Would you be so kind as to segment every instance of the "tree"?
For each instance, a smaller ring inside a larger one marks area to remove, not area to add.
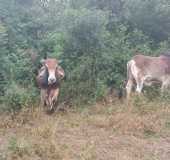
[[[169,26],[170,18],[170,14],[169,1],[163,0],[152,0],[148,1],[134,0],[129,0],[125,2],[125,10],[124,16],[131,26],[132,30],[134,28],[138,28],[136,29],[140,30],[144,31],[142,32],[149,36],[151,40],[153,40],[157,43],[162,42],[160,41],[168,40],[168,38],[170,35],[170,30]]]

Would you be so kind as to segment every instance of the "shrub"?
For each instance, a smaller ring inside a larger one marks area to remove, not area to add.
[[[24,107],[29,107],[33,105],[36,101],[37,94],[37,90],[35,88],[31,87],[26,88],[22,88],[19,86],[15,84],[11,84],[6,91],[6,93],[4,97],[4,102],[7,108],[6,109],[6,110],[13,111],[17,111]]]

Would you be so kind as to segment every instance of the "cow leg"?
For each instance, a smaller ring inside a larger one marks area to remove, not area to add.
[[[129,79],[126,86],[127,99],[129,99],[133,88],[134,83],[133,85],[133,80],[131,79]]]
[[[132,74],[137,86],[136,87],[136,92],[140,94],[142,92],[144,80],[143,74],[141,70],[137,67],[134,61],[131,61],[132,65],[131,63],[131,73],[132,71],[131,75]]]
[[[143,85],[144,81],[142,80],[137,80],[136,83],[137,83],[136,90],[137,93],[140,94],[142,93]]]
[[[51,97],[50,98],[49,102],[50,110],[52,110],[53,109],[54,103]]]
[[[137,83],[137,85],[136,92],[140,94],[142,93],[143,86],[143,82],[141,82]]]
[[[40,93],[41,97],[41,106],[45,106],[46,98],[46,89],[41,89]]]
[[[55,89],[52,100],[53,102],[53,106],[54,106],[58,99],[59,93],[59,88],[58,88],[56,89]]]
[[[57,101],[59,93],[59,88],[55,89],[51,89],[49,92],[48,101],[48,106],[50,107],[49,109],[51,112],[54,108],[54,106]]]
[[[59,88],[57,88],[53,90],[52,93],[50,101],[50,108],[51,106],[50,110],[52,110],[54,106],[58,99],[59,92]]]
[[[136,92],[140,94],[141,94],[143,87],[144,82],[144,78],[140,78],[140,76],[139,74],[137,79],[136,77],[137,88],[136,86]]]
[[[166,80],[163,84],[162,82],[161,91],[161,95],[163,96],[165,92],[165,90],[166,92],[169,87],[169,84]]]

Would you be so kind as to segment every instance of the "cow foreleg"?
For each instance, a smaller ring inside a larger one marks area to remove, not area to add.
[[[129,99],[133,88],[134,83],[133,85],[133,80],[129,79],[126,86],[127,99]]]
[[[136,91],[137,93],[141,94],[143,88],[144,80],[140,79],[139,78],[136,82],[137,84]]]
[[[46,100],[46,93],[47,95],[46,89],[41,89],[40,94],[41,98],[40,96],[41,100],[41,106],[45,106]]]
[[[55,90],[52,98],[53,106],[55,105],[58,99],[59,93],[59,88],[55,89]]]
[[[136,92],[140,94],[142,93],[143,85],[143,83],[139,83],[141,84],[137,84]]]
[[[50,111],[53,109],[54,103],[51,97],[49,101]]]
[[[51,89],[49,93],[48,102],[48,106],[50,107],[49,110],[52,111],[53,110],[56,103],[58,99],[59,92],[59,88],[55,88],[57,89]]]

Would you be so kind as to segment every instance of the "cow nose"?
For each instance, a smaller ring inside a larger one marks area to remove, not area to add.
[[[49,80],[49,84],[52,84],[56,82],[56,79],[54,78],[50,78]]]

